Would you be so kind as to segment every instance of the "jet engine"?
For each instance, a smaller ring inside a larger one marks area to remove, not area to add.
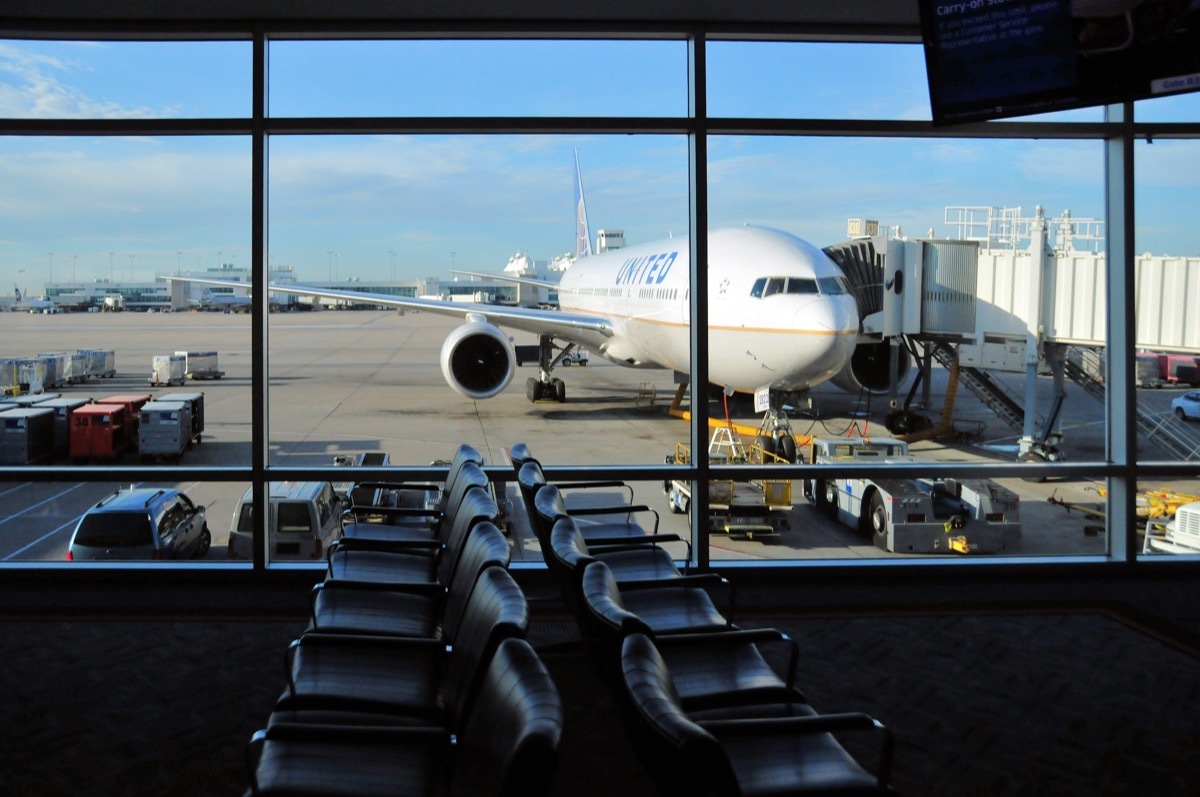
[[[516,353],[511,339],[499,328],[488,322],[483,315],[467,314],[467,322],[453,331],[443,344],[440,358],[442,371],[446,381],[454,390],[471,399],[486,399],[495,396],[507,387],[515,371]]]
[[[879,342],[861,343],[855,348],[850,360],[844,368],[830,380],[835,385],[852,394],[857,394],[864,390],[873,394],[885,394],[889,391],[891,345],[887,339]],[[898,356],[897,385],[903,382],[911,365],[912,359],[908,351],[903,348],[897,348]]]

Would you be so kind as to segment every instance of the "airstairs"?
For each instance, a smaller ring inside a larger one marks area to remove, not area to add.
[[[1200,430],[1184,424],[1172,415],[1152,408],[1149,403],[1139,398],[1137,402],[1136,421],[1139,432],[1172,459],[1183,461],[1200,460]],[[1010,390],[992,376],[990,372],[975,367],[959,365],[959,383],[964,385],[1002,421],[1019,432],[1024,428],[1024,411],[1020,403]],[[1106,401],[1103,364],[1103,349],[1083,346],[1071,346],[1064,361],[1065,376],[1102,403]],[[952,346],[941,341],[927,340],[923,342],[940,365],[949,371],[957,355]],[[1046,421],[1039,417],[1039,427]]]

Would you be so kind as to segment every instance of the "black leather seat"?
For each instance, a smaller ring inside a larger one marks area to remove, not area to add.
[[[534,497],[534,510],[529,522],[535,535],[543,546],[547,543],[554,521],[563,516],[569,515],[577,520],[580,530],[588,544],[619,544],[625,542],[643,540],[652,536],[657,542],[682,541],[677,535],[658,535],[659,513],[648,505],[632,504],[606,504],[568,508],[562,498],[562,491],[555,485],[547,484],[540,487]],[[641,514],[651,515],[652,521],[648,528],[637,521],[636,516]]]
[[[498,509],[488,490],[478,482],[487,480],[480,469],[478,479],[469,475],[470,482],[454,506],[446,510],[431,539],[387,539],[360,537],[352,540],[340,540],[329,548],[326,578],[359,581],[402,582],[428,582],[436,580],[443,584],[447,582],[462,546],[475,523],[497,520]],[[468,463],[465,470],[478,470],[477,466]]]
[[[470,702],[482,667],[486,665],[502,638],[524,637],[529,623],[528,608],[521,589],[503,567],[490,567],[481,572],[466,603],[457,632],[449,645],[440,640],[430,639],[307,632],[288,647],[287,668],[288,686],[276,705],[271,721],[310,721],[349,724],[452,724]]]
[[[806,704],[791,706],[793,716],[741,717],[703,720],[684,712],[667,664],[648,636],[636,632],[624,640],[621,653],[621,686],[631,710],[630,733],[633,746],[665,794],[691,797],[697,794],[741,796],[838,795],[888,795],[892,743],[889,731],[866,714],[855,713],[819,715]],[[852,731],[870,731],[882,734],[880,765],[875,776],[868,772],[842,746],[832,734]]]
[[[470,593],[480,573],[490,566],[508,567],[511,555],[507,539],[492,522],[484,520],[473,524],[457,558],[448,548],[439,568],[438,581],[408,584],[400,582],[355,581],[329,579],[313,587],[310,629],[326,633],[357,633],[453,639]]]
[[[431,540],[437,538],[439,528],[445,523],[447,514],[457,506],[466,490],[473,486],[488,487],[487,476],[482,472],[483,458],[473,447],[464,444],[459,447],[450,465],[437,502],[432,508],[404,507],[352,506],[343,515],[341,540],[347,542],[358,540],[383,541]],[[403,483],[393,483],[393,487],[404,487]],[[430,486],[422,484],[422,488]]]
[[[448,728],[379,727],[337,727],[280,722],[254,735],[250,759],[250,795],[272,796],[302,794],[314,797],[364,797],[450,795],[457,797],[543,797],[548,794],[557,762],[563,723],[562,701],[544,665],[526,641],[513,638],[502,640],[482,676],[476,703],[457,724]]]

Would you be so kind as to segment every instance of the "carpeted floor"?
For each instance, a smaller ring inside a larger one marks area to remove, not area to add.
[[[800,618],[785,616],[741,618],[742,626],[777,626],[801,642],[800,684],[818,711],[865,711],[888,724],[897,740],[893,785],[903,795],[1194,795],[1200,793],[1200,664],[1187,648],[1167,644],[1108,613],[1075,613]],[[264,722],[283,685],[283,650],[304,626],[301,620],[96,620],[77,621],[1,620],[3,707],[0,711],[0,789],[12,795],[239,795],[246,789],[245,742]],[[569,620],[537,617],[529,637],[539,648],[563,696],[567,717],[555,795],[649,795],[655,792],[619,727],[618,714],[581,652],[559,644],[575,635]],[[871,748],[848,738],[846,747],[870,761]]]

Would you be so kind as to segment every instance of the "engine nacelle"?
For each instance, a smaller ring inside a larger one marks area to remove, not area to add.
[[[850,360],[844,368],[829,381],[849,393],[857,394],[864,390],[872,394],[885,394],[889,391],[891,344],[886,340],[878,342],[859,344],[855,349]],[[903,383],[911,365],[911,357],[906,349],[898,347],[897,385]]]
[[[442,371],[446,381],[454,390],[471,399],[486,399],[495,396],[507,387],[515,373],[516,353],[512,341],[501,329],[490,323],[481,315],[467,314],[467,323],[455,329],[447,338],[443,345],[440,358]]]

